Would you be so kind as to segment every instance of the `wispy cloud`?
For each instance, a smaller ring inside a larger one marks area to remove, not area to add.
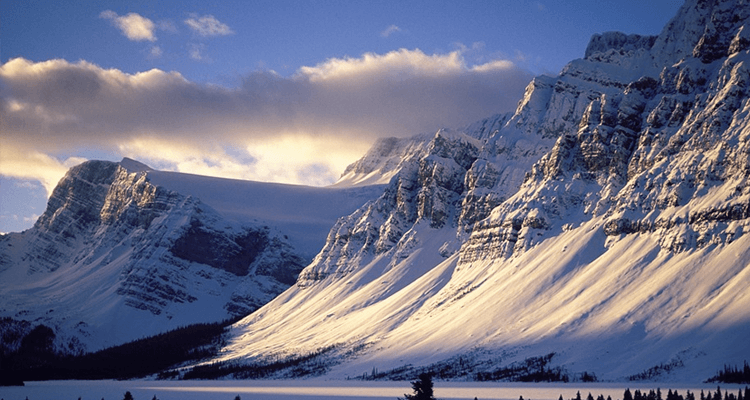
[[[123,16],[120,16],[112,10],[106,10],[100,13],[100,18],[109,19],[116,28],[117,28],[129,39],[133,41],[149,41],[153,42],[157,40],[155,33],[156,26],[153,21],[136,13],[129,13]]]
[[[177,73],[154,69],[134,75],[84,62],[11,60],[0,67],[0,148],[2,152],[1,175],[40,180],[49,191],[74,159],[59,154],[76,154],[77,147],[93,148],[139,159],[157,168],[237,178],[313,184],[331,183],[379,137],[411,135],[444,127],[458,127],[495,113],[513,110],[531,76],[506,60],[494,60],[478,65],[468,65],[460,51],[429,55],[417,50],[401,50],[383,54],[366,54],[357,58],[331,59],[314,66],[300,68],[292,77],[283,77],[266,70],[246,75],[238,87],[228,88],[191,82]]]
[[[150,51],[149,53],[151,57],[157,58],[161,56],[163,52],[160,46],[153,46]]]
[[[199,35],[204,37],[221,36],[229,35],[234,33],[229,26],[221,22],[212,15],[199,16],[194,14],[189,18],[184,21],[184,22],[192,31]]]
[[[392,24],[380,33],[381,36],[386,38],[393,34],[397,32],[400,32],[401,30],[402,29],[397,26]]]
[[[164,20],[160,20],[157,24],[158,29],[169,32],[170,33],[178,33],[178,30],[176,24],[171,20],[168,19]]]
[[[208,61],[204,54],[206,48],[205,44],[199,43],[190,43],[188,46],[188,53],[191,59],[198,61]]]

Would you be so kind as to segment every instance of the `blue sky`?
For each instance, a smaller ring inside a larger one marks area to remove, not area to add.
[[[348,164],[359,158],[378,137],[409,135],[445,127],[459,127],[485,116],[513,110],[531,76],[557,73],[569,61],[582,56],[591,34],[615,30],[628,33],[657,34],[676,12],[682,1],[284,1],[63,1],[3,0],[0,4],[0,168],[0,232],[25,230],[44,209],[48,193],[69,167],[89,158],[118,160],[125,156],[136,158],[156,168],[234,178],[321,185],[332,183]]]

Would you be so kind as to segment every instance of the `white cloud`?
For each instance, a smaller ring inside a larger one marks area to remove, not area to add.
[[[29,216],[25,216],[22,218],[24,222],[31,223],[35,222],[38,219],[40,215],[36,214],[33,214]]]
[[[160,46],[153,46],[150,51],[150,55],[155,58],[161,57],[161,56],[163,53],[162,48],[161,50]]]
[[[178,30],[176,24],[171,20],[160,20],[157,24],[158,29],[172,33],[178,33]]]
[[[460,51],[429,55],[417,50],[401,50],[383,54],[366,54],[358,58],[330,59],[315,66],[300,68],[293,77],[282,77],[272,72],[256,72],[245,76],[240,87],[227,88],[190,82],[178,73],[155,69],[135,74],[100,67],[84,61],[73,63],[63,60],[36,62],[16,58],[0,66],[0,143],[0,175],[40,180],[50,191],[71,161],[59,154],[75,154],[78,148],[94,149],[136,158],[160,168],[227,177],[324,185],[336,179],[346,165],[361,157],[372,142],[379,137],[411,135],[444,127],[459,127],[489,115],[513,110],[531,76],[507,60],[494,60],[478,65],[468,65]]]
[[[397,26],[392,24],[384,30],[379,34],[383,37],[388,37],[393,34],[397,32],[400,32],[401,30],[402,29]]]
[[[188,53],[191,59],[198,61],[208,61],[204,55],[205,48],[206,48],[204,44],[200,43],[190,43],[188,46]]]
[[[192,30],[199,35],[205,37],[230,35],[234,33],[229,26],[219,21],[212,15],[205,15],[200,17],[197,15],[190,15],[192,16],[183,22]]]
[[[23,179],[27,179],[40,182],[49,196],[56,185],[70,167],[79,164],[86,160],[78,157],[72,157],[62,161],[42,152],[27,148],[17,146],[11,141],[4,138],[0,138],[0,175]]]
[[[112,10],[106,10],[100,13],[100,18],[108,19],[129,39],[133,41],[148,41],[155,42],[157,39],[154,33],[156,26],[153,21],[136,13],[129,13],[123,16],[120,16]]]

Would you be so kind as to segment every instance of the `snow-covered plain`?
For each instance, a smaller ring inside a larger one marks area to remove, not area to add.
[[[410,382],[372,382],[350,381],[308,380],[296,381],[275,380],[271,381],[70,381],[28,382],[26,387],[0,387],[0,399],[8,400],[74,400],[79,398],[83,400],[121,400],[126,391],[130,391],[135,400],[151,400],[155,396],[160,400],[232,400],[237,396],[244,400],[325,400],[335,399],[372,400],[395,399],[411,392]],[[531,384],[511,383],[445,382],[435,381],[435,398],[442,400],[477,399],[486,400],[518,400],[520,396],[527,400],[557,400],[561,395],[565,400],[574,398],[579,391],[584,399],[589,392],[596,398],[599,394],[616,400],[621,399],[625,389],[647,391],[657,389],[659,385],[637,384],[627,386],[611,383],[577,384],[541,383]],[[689,390],[699,394],[701,390],[714,392],[717,386],[708,384],[698,385],[678,383],[660,386],[664,396],[668,389],[676,390],[683,395]],[[732,385],[721,385],[722,389],[736,394],[742,386]]]

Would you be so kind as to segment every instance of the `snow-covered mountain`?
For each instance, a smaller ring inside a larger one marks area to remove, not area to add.
[[[705,380],[726,364],[739,365],[750,357],[750,99],[748,85],[750,81],[750,4],[743,0],[689,0],[657,37],[616,33],[594,34],[583,58],[570,62],[557,77],[539,76],[530,83],[514,114],[489,118],[459,131],[442,130],[433,135],[382,141],[343,174],[342,184],[389,181],[382,195],[335,223],[321,252],[301,273],[296,285],[233,326],[228,345],[215,360],[240,365],[316,354],[315,372],[341,378],[379,372],[410,379],[419,369],[458,379],[496,377],[531,365],[577,378],[585,372],[603,379]]]
[[[158,171],[132,160],[125,159],[120,162],[90,161],[71,169],[54,190],[45,212],[30,230],[0,236],[0,316],[4,350],[13,349],[26,332],[40,323],[53,328],[57,335],[55,343],[58,350],[70,352],[99,349],[198,322],[213,322],[250,313],[289,287],[323,244],[328,230],[338,217],[351,212],[382,190],[376,186],[347,189],[318,188],[221,179]]]

